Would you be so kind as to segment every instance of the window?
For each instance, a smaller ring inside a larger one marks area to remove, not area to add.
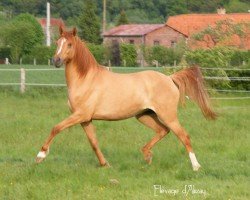
[[[134,40],[129,40],[130,45],[131,44],[134,44]]]
[[[154,40],[154,45],[160,45],[160,41],[156,40]]]
[[[118,44],[118,41],[116,40],[112,40],[112,45],[114,45]]]
[[[171,47],[175,47],[176,45],[176,41],[171,41]]]

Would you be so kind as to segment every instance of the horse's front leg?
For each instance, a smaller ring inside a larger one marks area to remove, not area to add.
[[[81,125],[85,132],[91,145],[91,146],[95,153],[98,159],[101,166],[108,166],[109,168],[109,164],[105,159],[99,147],[95,132],[95,128],[93,124],[91,123],[93,122],[88,122],[86,123],[81,123]]]
[[[53,139],[57,134],[63,130],[76,124],[83,123],[81,122],[86,122],[90,121],[90,118],[87,117],[81,113],[77,112],[75,112],[67,118],[52,128],[51,132],[49,136],[44,144],[41,149],[36,158],[36,162],[39,163],[43,161],[49,152],[49,147]]]

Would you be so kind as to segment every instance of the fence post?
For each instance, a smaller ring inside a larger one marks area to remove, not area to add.
[[[22,65],[22,58],[20,58],[20,65]]]
[[[23,68],[20,69],[21,74],[20,81],[20,92],[23,93],[25,92],[25,69]]]
[[[36,66],[36,58],[34,58],[34,62],[33,60],[34,63],[34,66]]]
[[[111,67],[111,61],[109,59],[108,63],[108,67]]]
[[[123,63],[126,68],[126,60],[124,58]]]
[[[50,67],[51,64],[50,59],[48,59],[48,64]]]

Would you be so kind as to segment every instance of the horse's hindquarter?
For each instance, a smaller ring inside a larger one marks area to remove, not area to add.
[[[98,85],[99,85],[98,90],[99,94],[98,95],[99,98],[93,114],[93,119],[113,120],[117,120],[132,117],[146,109],[150,109],[154,110],[154,106],[156,102],[161,100],[161,94],[165,103],[167,103],[166,97],[172,94],[176,88],[171,79],[164,75],[157,72],[151,71],[146,71],[144,72],[135,73],[129,74],[120,74],[109,72],[103,72],[102,78]]]

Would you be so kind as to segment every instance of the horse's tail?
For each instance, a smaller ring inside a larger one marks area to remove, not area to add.
[[[186,95],[192,99],[193,101],[197,103],[206,119],[212,119],[214,120],[218,116],[216,112],[214,112],[211,105],[209,96],[206,90],[205,89],[204,82],[200,68],[197,66],[193,66],[195,67],[190,67],[177,72],[170,76],[174,82],[178,87],[180,92],[180,100],[181,104],[185,104],[185,97]]]

